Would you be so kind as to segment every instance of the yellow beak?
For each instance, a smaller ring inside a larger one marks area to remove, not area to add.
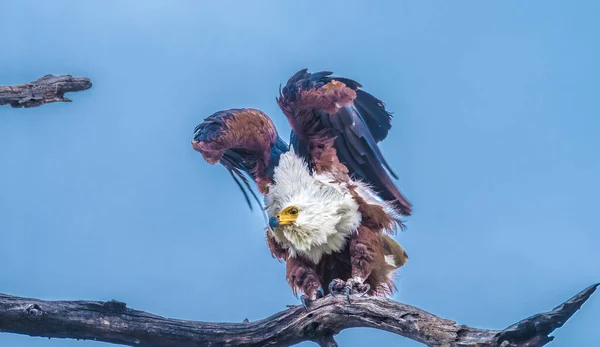
[[[297,218],[295,215],[291,215],[282,213],[283,214],[278,215],[277,217],[280,226],[293,225]]]
[[[298,217],[298,215],[299,211],[297,207],[293,206],[288,206],[279,213],[275,218],[276,218],[276,222],[274,221],[277,227],[278,226],[283,226],[290,225],[294,224]]]

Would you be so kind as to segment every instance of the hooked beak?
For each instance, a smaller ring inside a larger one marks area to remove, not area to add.
[[[295,216],[292,216],[288,214],[281,214],[276,217],[280,226],[293,225],[296,220]]]
[[[293,216],[288,216],[284,214],[285,215],[279,215],[275,217],[271,217],[269,220],[269,225],[272,229],[277,227],[291,225],[295,222],[296,218],[292,217]]]
[[[269,225],[271,229],[273,229],[280,226],[280,223],[278,218],[276,217],[271,217],[269,220]]]

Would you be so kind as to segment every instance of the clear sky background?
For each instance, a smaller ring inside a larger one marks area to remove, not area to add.
[[[255,107],[269,114],[287,140],[289,127],[275,102],[279,86],[299,69],[328,70],[359,81],[395,114],[392,131],[381,147],[399,177],[398,185],[414,205],[414,215],[407,220],[408,230],[396,236],[411,257],[399,274],[399,291],[394,298],[470,326],[501,329],[536,312],[546,311],[600,279],[600,223],[598,207],[600,167],[599,32],[600,2],[594,1],[363,1],[127,1],[5,0],[0,3],[0,85],[27,83],[49,73],[90,77],[94,88],[68,96],[75,102],[28,109],[0,108],[0,292],[21,296],[57,299],[121,300],[138,309],[173,318],[210,321],[258,320],[298,302],[285,281],[285,266],[271,258],[264,239],[264,222],[259,212],[251,212],[224,167],[209,165],[189,146],[194,126],[216,110],[237,107]],[[554,346],[595,347],[600,339],[600,293],[596,293],[556,335]],[[384,332],[356,328],[338,335],[340,346],[418,346],[415,342]],[[0,346],[41,347],[84,347],[104,345],[96,342],[53,340],[0,333]]]

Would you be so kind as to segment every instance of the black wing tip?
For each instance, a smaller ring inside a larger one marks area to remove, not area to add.
[[[251,211],[253,211],[253,207],[250,199],[246,191],[236,176],[237,172],[234,175],[234,170],[230,169],[228,171],[240,190],[242,191],[242,195],[243,194],[247,204]]]
[[[385,159],[384,157],[383,162],[384,163],[382,163],[388,171],[391,176],[395,179],[398,180],[399,178],[398,176],[389,165]]]
[[[205,141],[213,139],[219,135],[222,131],[225,124],[225,120],[234,116],[235,109],[230,109],[226,110],[221,110],[214,112],[208,116],[204,118],[202,122],[196,125],[194,129],[193,137],[195,141]]]
[[[385,108],[385,103],[371,94],[363,90],[357,90],[357,95],[354,101],[354,105],[363,119],[364,119],[377,142],[379,142],[386,138],[392,126],[391,122],[393,117],[392,113]]]
[[[229,167],[225,165],[231,176],[241,191],[243,195],[250,210],[253,211],[253,205],[248,192],[250,193],[259,206],[261,206],[261,203],[258,197],[254,191],[250,186],[248,180],[244,177],[242,172],[236,168]]]
[[[398,209],[400,214],[404,216],[411,216],[413,212],[413,207],[410,203],[406,202],[399,202],[397,203]]]
[[[299,83],[300,82],[313,82],[311,83],[320,82],[324,82],[328,77],[334,73],[326,70],[314,72],[309,72],[307,68],[303,68],[295,73],[289,78],[287,82],[286,87],[290,87]]]
[[[411,216],[413,211],[413,205],[400,191],[392,182],[392,186],[390,192],[393,197],[392,206],[400,215],[405,216]]]

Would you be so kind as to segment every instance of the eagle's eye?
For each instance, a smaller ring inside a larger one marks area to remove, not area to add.
[[[296,208],[291,208],[289,211],[290,214],[292,215],[296,215],[298,213],[298,209]]]

